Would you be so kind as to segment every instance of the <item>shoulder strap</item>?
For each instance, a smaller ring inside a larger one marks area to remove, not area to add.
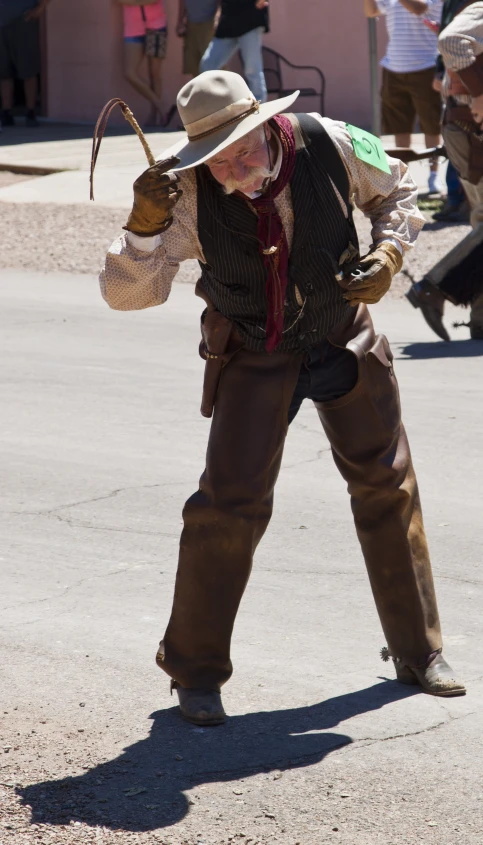
[[[311,149],[320,160],[340,194],[350,213],[351,209],[349,186],[349,180],[345,166],[332,140],[320,121],[308,114],[302,113],[293,115],[298,123],[302,132],[306,147],[311,147]]]

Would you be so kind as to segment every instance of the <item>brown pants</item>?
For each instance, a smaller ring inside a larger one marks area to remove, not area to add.
[[[483,240],[483,176],[477,184],[471,183],[468,179],[470,148],[468,136],[461,128],[454,124],[448,122],[443,129],[443,136],[448,155],[458,172],[471,209],[471,222],[473,230],[445,255],[426,275],[427,279],[433,284],[437,286],[441,283],[447,273],[463,261],[477,245],[481,244]],[[475,326],[483,327],[483,291],[473,298],[470,308],[470,323]]]
[[[390,135],[411,134],[414,130],[416,116],[418,116],[421,130],[425,135],[439,135],[441,130],[441,118],[442,106],[440,94],[432,88],[435,71],[434,67],[420,71],[405,73],[396,73],[383,68],[381,99],[383,132]]]
[[[208,446],[206,469],[201,478],[199,489],[186,503],[173,607],[168,627],[157,658],[160,666],[184,687],[220,688],[231,676],[230,643],[235,617],[251,571],[253,554],[268,525],[272,512],[273,492],[280,466],[287,428],[287,414],[300,372],[302,355],[253,353],[241,348],[222,371]],[[341,398],[315,405],[332,448],[334,459],[348,485],[356,527],[381,622],[391,653],[416,666],[424,656],[441,647],[440,627],[416,481],[405,433],[401,423],[398,391],[389,346],[383,335],[376,338],[366,306],[360,306],[355,321],[331,340],[356,354],[360,374],[355,388]]]

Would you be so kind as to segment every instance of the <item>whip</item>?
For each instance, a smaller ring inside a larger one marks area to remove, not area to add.
[[[156,160],[142,130],[127,103],[119,98],[113,98],[103,107],[97,121],[94,131],[92,149],[90,172],[90,199],[94,201],[93,177],[101,143],[111,113],[116,106],[120,107],[125,119],[132,127],[136,133],[142,145],[150,166],[156,165]]]

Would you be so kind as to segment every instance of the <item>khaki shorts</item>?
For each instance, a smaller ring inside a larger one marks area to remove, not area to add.
[[[409,73],[395,73],[383,68],[383,76],[381,93],[383,133],[392,135],[399,134],[409,134],[414,131],[415,119],[418,116],[421,130],[425,135],[438,135],[441,131],[441,120],[442,106],[440,94],[432,89],[432,84],[435,74],[435,67]]]
[[[214,34],[214,21],[211,20],[198,23],[188,22],[186,34],[184,38],[183,67],[183,73],[195,76],[199,73],[199,69],[200,63],[205,51],[212,39]]]

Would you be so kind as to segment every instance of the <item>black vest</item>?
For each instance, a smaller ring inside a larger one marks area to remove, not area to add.
[[[289,260],[288,283],[285,302],[283,339],[275,351],[300,351],[315,346],[354,311],[343,298],[343,291],[335,278],[339,258],[350,242],[357,248],[357,236],[352,219],[347,174],[333,143],[319,121],[304,114],[297,115],[306,145],[297,151],[295,168],[290,184],[294,216],[294,234]],[[256,215],[243,198],[225,194],[206,166],[196,167],[198,206],[198,232],[206,264],[200,263],[202,274],[199,284],[219,311],[234,322],[247,348],[256,351],[265,351],[265,327],[267,312],[265,291],[266,271],[259,249]],[[349,219],[345,218],[331,181],[331,176],[349,209]],[[297,301],[295,286],[305,304],[303,310]]]

